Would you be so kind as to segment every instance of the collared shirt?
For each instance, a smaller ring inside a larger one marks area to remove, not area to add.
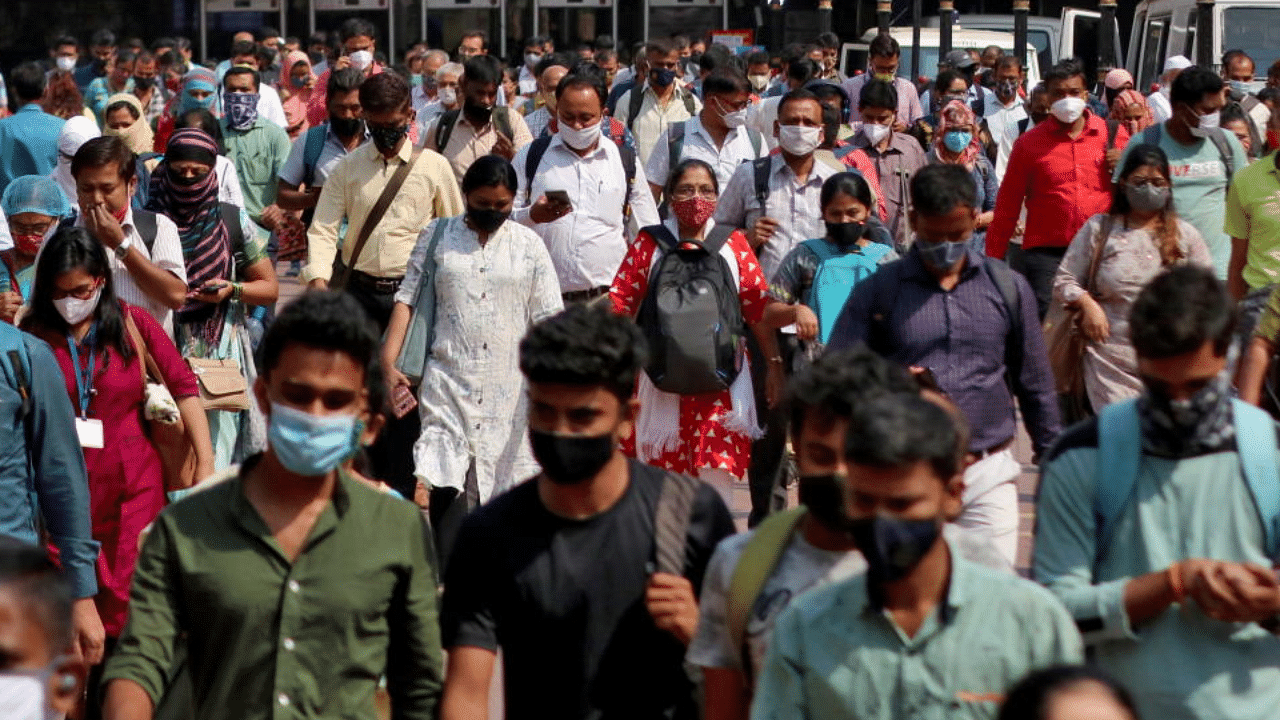
[[[1101,542],[1094,511],[1097,482],[1107,481],[1110,470],[1098,473],[1098,420],[1091,419],[1066,431],[1044,460],[1038,499],[1033,567],[1035,577],[1061,599],[1073,615],[1091,649],[1092,661],[1131,690],[1142,717],[1166,720],[1241,720],[1272,717],[1280,703],[1280,640],[1254,623],[1226,623],[1211,619],[1191,599],[1171,605],[1136,627],[1125,612],[1124,589],[1131,579],[1147,573],[1162,572],[1175,562],[1194,557],[1272,567],[1279,558],[1269,557],[1265,549],[1263,527],[1236,448],[1178,459],[1143,454],[1129,499],[1113,522],[1110,543]],[[1272,447],[1248,447],[1249,452],[1278,452]]]
[[[1236,173],[1227,194],[1225,221],[1225,231],[1229,236],[1246,240],[1248,244],[1247,259],[1243,274],[1246,284],[1255,289],[1280,282],[1280,161],[1280,153],[1273,152]]]
[[[477,130],[460,111],[456,118],[445,148],[437,148],[436,143],[438,127],[444,116],[439,117],[427,127],[422,138],[423,147],[439,152],[449,161],[459,185],[469,167],[479,158],[491,153],[498,140],[498,131],[493,119]],[[533,140],[521,114],[507,107],[500,111],[495,107],[494,112],[505,112],[510,121],[512,131],[511,144],[517,152]]]
[[[897,93],[898,103],[896,120],[908,126],[925,115],[921,103],[921,99],[915,86],[909,79],[895,76],[893,83],[894,88]],[[873,76],[865,73],[850,78],[844,82],[843,87],[848,94],[854,109],[859,108],[861,92],[864,86]],[[855,121],[859,119],[855,117],[851,119]]]
[[[287,159],[279,174],[279,179],[291,185],[300,186],[306,184],[313,187],[322,187],[336,164],[354,150],[349,151],[344,141],[336,135],[326,122],[325,140],[314,167],[311,182],[307,183],[305,163],[305,150],[307,142],[306,131],[294,141]],[[368,143],[370,137],[365,129],[361,143],[356,149]]]
[[[908,233],[906,214],[909,204],[909,182],[916,172],[928,163],[918,141],[904,133],[892,132],[889,146],[883,151],[871,145],[864,135],[858,133],[852,141],[855,147],[861,148],[871,160],[878,176],[884,199],[886,223],[891,234],[895,239]]]
[[[230,129],[224,118],[222,127],[227,156],[236,168],[245,202],[244,208],[256,224],[260,222],[261,214],[265,208],[275,202],[278,188],[278,179],[292,148],[287,133],[280,127],[260,117],[249,129],[243,131]]]
[[[773,155],[769,182],[769,191],[766,208],[762,208],[756,195],[753,164],[744,164],[739,167],[726,187],[722,191],[715,215],[716,222],[749,229],[762,215],[778,221],[779,227],[772,237],[756,250],[767,278],[771,280],[786,255],[798,244],[809,238],[822,237],[826,234],[821,211],[820,195],[823,182],[841,170],[816,159],[806,181],[802,184],[781,155]]]
[[[768,148],[762,137],[757,135],[753,141],[750,131],[745,128],[731,128],[719,148],[698,117],[684,122],[684,136],[680,150],[680,160],[697,159],[708,163],[714,169],[720,188],[725,188],[739,165],[767,154]],[[670,144],[671,127],[661,134],[649,156],[646,166],[646,174],[652,184],[665,185],[670,171]]]
[[[1172,117],[1172,110],[1170,98],[1158,90],[1147,96],[1148,105],[1152,112],[1153,122],[1157,124],[1164,123]]]
[[[665,106],[660,102],[654,90],[645,82],[639,91],[644,94],[637,118],[633,121],[630,117],[631,93],[637,92],[635,88],[622,95],[617,104],[614,115],[631,130],[636,139],[641,164],[647,164],[651,153],[659,138],[670,124],[687,120],[695,116],[701,111],[702,102],[686,88],[675,87]],[[691,114],[685,100],[686,97],[691,98],[693,110]]]
[[[380,278],[400,278],[404,276],[410,255],[421,231],[435,217],[449,217],[463,213],[465,208],[454,174],[444,157],[433,151],[423,151],[375,229],[354,266],[350,264],[355,242],[343,243],[342,260],[355,270]],[[413,148],[406,138],[395,156],[387,160],[373,143],[367,143],[349,154],[335,165],[322,190],[308,237],[309,255],[305,278],[329,280],[337,247],[339,227],[344,218],[348,223],[347,238],[358,238],[368,215],[399,166],[412,158]]]
[[[146,122],[150,125],[158,118],[163,115],[168,104],[171,98],[171,94],[163,84],[163,78],[157,78],[157,82],[153,86],[150,98],[144,106],[144,117]],[[139,91],[135,87],[135,95]]]
[[[123,678],[139,684],[156,703],[163,696],[175,653],[184,635],[194,692],[192,717],[198,720],[233,717],[246,720],[349,717],[373,720],[379,675],[386,673],[396,717],[432,719],[440,692],[442,672],[434,574],[425,553],[424,522],[415,506],[366,486],[342,473],[298,557],[290,562],[245,493],[243,480],[236,476],[168,507],[155,521],[139,555],[130,605],[130,621],[104,673],[104,683]]]
[[[23,106],[12,116],[0,120],[0,193],[13,179],[26,175],[51,175],[57,163],[59,136],[66,120],[44,112],[38,103],[32,102]]]
[[[998,99],[993,91],[979,84],[974,83],[968,88],[965,101],[976,114],[981,109],[983,116],[994,105],[999,105]],[[939,108],[933,108],[932,90],[925,90],[920,96],[921,107],[925,109],[924,115],[936,114]]]
[[[996,179],[998,184],[1003,177],[1004,168],[1001,164],[1000,149],[1003,141],[1011,130],[1017,137],[1017,126],[1019,121],[1028,118],[1024,102],[1016,96],[1011,105],[1006,106],[998,102],[987,106],[985,117],[981,120],[986,123],[989,134],[997,146],[996,167]],[[1008,165],[1005,159],[1003,165]],[[1008,147],[1011,151],[1012,144]]]
[[[519,92],[523,95],[531,95],[537,92],[538,88],[538,80],[527,64],[522,64],[520,70],[518,80]]]
[[[815,590],[799,598],[779,617],[751,709],[751,720],[832,720],[850,718],[866,720],[995,718],[1006,693],[1029,672],[1061,664],[1078,664],[1084,659],[1081,637],[1065,608],[1047,591],[1030,581],[973,564],[949,544],[951,569],[946,595],[913,636],[907,636],[888,612],[872,601],[866,573]]]
[[[640,228],[661,222],[642,166],[638,159],[633,186],[628,189],[618,146],[606,136],[602,136],[595,149],[582,157],[565,145],[558,133],[551,140],[531,184],[524,170],[529,147],[523,148],[514,159],[519,185],[512,218],[537,232],[547,244],[563,293],[610,286],[627,250],[628,241]],[[548,190],[566,190],[574,211],[550,223],[534,223],[530,217],[530,206]],[[626,228],[622,209],[630,192],[631,228]]]
[[[1085,126],[1076,138],[1070,138],[1069,127],[1055,120],[1041,124],[1023,134],[1013,147],[1004,181],[998,192],[993,219],[987,234],[987,252],[992,257],[1003,258],[1016,227],[1025,201],[1027,216],[1023,248],[1066,248],[1080,227],[1095,214],[1107,212],[1112,202],[1112,184],[1106,161],[1108,130],[1106,121],[1087,111]],[[1128,131],[1122,126],[1115,137],[1115,147],[1123,147],[1129,140]]]
[[[1015,408],[1005,374],[1009,376],[1037,455],[1050,445],[1060,430],[1059,408],[1034,295],[1021,273],[1011,273],[1018,288],[1023,344],[1021,348],[1008,347],[1013,319],[1000,291],[983,265],[988,261],[971,248],[957,285],[950,291],[943,290],[915,250],[898,262],[887,265],[856,286],[835,325],[828,347],[831,351],[864,342],[897,365],[930,368],[939,384],[966,416],[971,428],[970,451],[985,451],[1013,437],[1016,430]]]
[[[542,106],[525,115],[524,120],[531,136],[535,139],[541,137],[548,124],[552,118],[550,111],[546,106]]]
[[[1024,130],[1022,121],[1014,121],[1007,126],[1003,135],[995,136],[997,140],[996,179],[998,184],[1002,183],[1004,175],[1007,172],[1009,157],[1016,142],[1024,132],[1035,127],[1035,122],[1027,116]]]
[[[0,426],[4,440],[0,444],[0,533],[32,544],[42,543],[41,529],[47,532],[53,545],[59,549],[61,566],[70,584],[73,598],[89,598],[97,595],[96,565],[100,544],[93,539],[86,465],[74,426],[74,411],[64,387],[64,378],[48,344],[6,323],[0,323],[0,346],[16,350],[21,342],[26,346],[31,405],[30,414],[25,417],[9,356],[0,358],[4,368],[0,376]]]
[[[156,214],[157,232],[155,240],[150,250],[134,224],[134,208],[128,207],[122,227],[126,239],[131,241],[133,248],[159,268],[170,272],[185,283],[187,279],[185,258],[176,225],[166,215]],[[164,303],[143,292],[124,263],[109,251],[108,256],[116,296],[127,303],[144,309],[162,325],[169,336],[173,337],[173,311]],[[84,227],[84,214],[80,213],[76,220],[76,227]]]

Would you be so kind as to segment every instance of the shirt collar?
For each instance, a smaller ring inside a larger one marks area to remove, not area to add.
[[[406,136],[405,140],[394,158],[398,158],[404,162],[408,162],[411,158],[413,150],[412,144]],[[390,159],[386,158],[373,142],[368,142],[360,147],[368,149],[366,151],[372,159],[384,162],[390,162]]]
[[[244,477],[263,459],[261,453],[246,460],[235,477],[228,481],[234,485],[233,491],[234,497],[231,511],[235,520],[247,533],[258,538],[270,547],[279,549],[271,531],[245,494],[244,487]],[[337,525],[350,510],[351,484],[360,482],[349,475],[345,469],[339,468],[331,500],[322,512],[308,537],[302,552],[306,551],[319,540],[336,529]]]
[[[940,619],[943,625],[949,623],[954,617],[956,612],[973,594],[973,570],[961,556],[954,544],[940,535],[939,540],[946,545],[950,558],[950,574],[945,592],[944,602],[939,605]],[[866,593],[856,593],[853,601],[858,604],[855,608],[859,614],[883,613],[883,604],[869,576],[866,577]]]
[[[663,225],[671,232],[672,236],[680,240],[684,240],[680,236],[678,221],[673,214],[663,221]],[[709,218],[704,225],[704,237],[713,229],[716,224],[714,218]]]
[[[612,141],[608,136],[603,127],[602,132],[595,149],[585,156],[580,156],[577,151],[565,144],[562,137],[558,133],[553,133],[551,142],[548,148],[557,146],[562,147],[564,151],[572,154],[582,160],[598,157],[603,153],[607,153],[605,146],[606,141],[612,145]]]

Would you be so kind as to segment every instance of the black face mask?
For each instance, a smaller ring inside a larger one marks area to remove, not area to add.
[[[842,248],[848,248],[856,244],[864,235],[866,231],[866,225],[860,222],[842,223],[825,222],[827,237],[834,243]]]
[[[150,90],[155,85],[156,79],[155,77],[136,77],[135,75],[134,80],[135,88],[139,90],[146,91]]]
[[[829,530],[836,532],[848,532],[850,524],[849,520],[843,509],[844,500],[842,480],[839,476],[832,474],[824,475],[800,476],[798,484],[798,500],[816,520]]]
[[[491,209],[479,209],[468,207],[467,216],[472,226],[477,230],[488,234],[496,231],[510,216],[511,212]]]
[[[540,464],[546,477],[556,484],[567,485],[579,484],[595,476],[613,456],[616,444],[613,434],[597,436],[574,436],[551,433],[530,429],[530,441],[533,456]]]
[[[464,114],[469,121],[478,124],[487,124],[492,116],[493,109],[490,107],[474,104],[469,100],[464,100],[463,109]]]
[[[334,133],[340,137],[347,138],[351,138],[362,132],[363,128],[363,120],[360,118],[339,118],[331,115],[329,118],[329,124]]]
[[[941,528],[936,520],[908,520],[879,515],[851,520],[849,526],[855,542],[867,561],[869,576],[878,582],[892,582],[908,576],[938,541],[941,533]]]
[[[375,145],[380,151],[385,153],[394,151],[407,134],[408,130],[407,124],[390,128],[369,126],[368,131]]]

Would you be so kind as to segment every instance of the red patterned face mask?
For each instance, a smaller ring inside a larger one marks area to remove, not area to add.
[[[695,195],[689,199],[673,200],[670,204],[671,210],[683,226],[701,228],[712,216],[716,208],[716,200],[705,198],[700,195]]]

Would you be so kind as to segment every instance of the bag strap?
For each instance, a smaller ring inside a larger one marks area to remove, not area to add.
[[[766,213],[767,201],[770,193],[769,186],[769,178],[772,168],[772,156],[767,156],[753,160],[753,181],[755,194],[762,213]]]
[[[541,161],[552,141],[553,135],[544,135],[530,143],[525,164],[526,186],[526,204],[531,204],[531,190],[534,178]]]
[[[746,130],[749,141],[750,140],[753,150],[753,156],[758,157],[760,156],[763,149],[764,140],[761,133],[748,127]]]
[[[241,267],[247,260],[246,243],[243,226],[240,219],[240,208],[232,203],[220,202],[220,208],[221,218],[227,229],[233,255],[233,259],[237,267]]]
[[[322,154],[329,126],[327,122],[308,129],[305,140],[303,159],[304,170],[303,183],[309,187],[313,183],[316,169],[319,159]]]
[[[1226,131],[1221,128],[1216,128],[1208,134],[1208,138],[1219,152],[1225,167],[1227,184],[1229,185],[1235,172],[1235,168],[1234,155],[1225,135]]]
[[[657,505],[654,519],[656,571],[681,576],[685,573],[685,552],[688,530],[692,516],[693,504],[700,481],[682,474],[668,472],[664,474],[661,492]]]
[[[636,175],[637,161],[635,150],[625,145],[618,145],[617,149],[623,168],[626,185],[622,211],[622,218],[624,225],[630,217],[631,213],[631,197],[633,192]]]
[[[671,124],[668,140],[668,149],[669,153],[668,166],[668,173],[674,170],[678,165],[680,161],[686,133],[686,126],[685,122]],[[664,183],[666,179],[661,179]]]
[[[13,260],[13,249],[0,252],[0,260],[7,275],[11,291],[21,296],[21,289],[17,278],[17,274]]]
[[[1110,543],[1116,520],[1132,494],[1141,461],[1141,433],[1136,400],[1130,399],[1103,407],[1098,416],[1098,452],[1095,473],[1094,510],[1097,523],[1095,561],[1095,574]]]
[[[161,384],[167,384],[148,348],[130,312],[122,308],[126,330],[136,351],[140,357],[139,370],[144,388],[152,380]]]
[[[457,122],[460,116],[460,110],[455,109],[447,111],[438,119],[434,134],[435,138],[435,151],[442,153],[450,140],[453,129]]]
[[[374,228],[379,223],[405,181],[409,173],[424,151],[421,147],[413,150],[411,158],[400,165],[389,180],[365,220],[353,249],[350,261],[343,264],[343,273],[338,287],[345,287]]]
[[[643,227],[641,230],[651,236],[664,254],[674,251],[678,246],[678,240],[665,225],[660,224]]]
[[[696,117],[698,114],[692,92],[687,89],[679,89],[678,91],[681,95],[686,109],[690,117]]]
[[[1101,238],[1095,244],[1084,289],[1090,293],[1096,284],[1096,278],[1100,263],[1114,226],[1115,216],[1108,214],[1100,224],[1099,234]]]
[[[1264,533],[1265,548],[1268,556],[1274,560],[1280,552],[1280,466],[1277,461],[1277,442],[1275,421],[1269,414],[1257,407],[1236,399],[1232,399],[1233,418],[1237,434],[1237,450],[1245,477],[1258,510]]]
[[[629,112],[626,125],[628,130],[633,130],[642,106],[644,86],[639,81],[631,88],[628,106]]]
[[[134,209],[133,216],[134,225],[138,232],[150,256],[152,252],[158,233],[158,221],[155,213],[148,211]]]
[[[730,639],[734,648],[742,654],[744,672],[750,678],[750,663],[747,658],[746,631],[754,605],[768,579],[772,575],[806,512],[806,508],[802,506],[771,514],[754,529],[733,569],[726,597],[726,621]]]
[[[1108,118],[1106,122],[1107,128],[1107,141],[1106,148],[1109,150],[1114,149],[1120,125],[1117,120]]]
[[[723,247],[728,241],[736,230],[733,226],[717,223],[707,235],[702,242],[703,247],[710,255],[714,256],[718,255]]]

